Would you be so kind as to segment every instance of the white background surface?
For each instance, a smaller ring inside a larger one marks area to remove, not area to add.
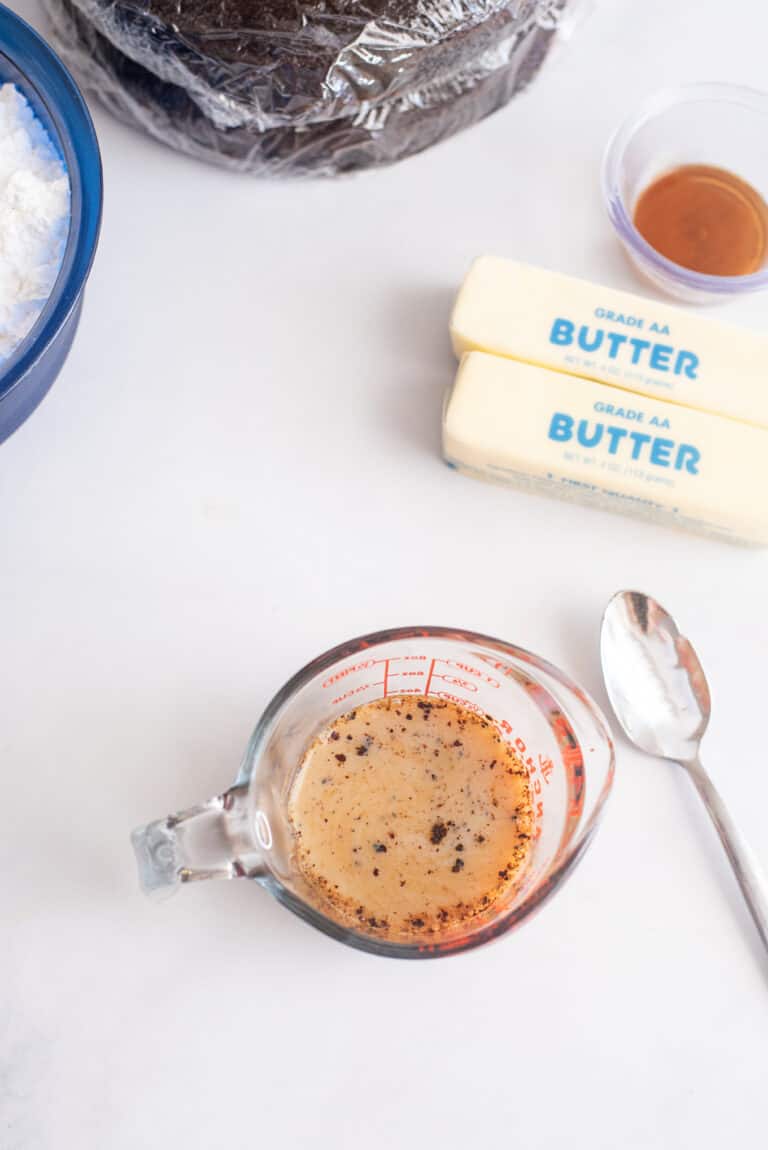
[[[221,1150],[225,1147],[503,1147],[650,1150],[765,1145],[768,989],[755,936],[714,836],[681,772],[633,753],[621,739],[616,787],[601,832],[575,876],[537,918],[500,944],[440,963],[406,964],[360,955],[315,933],[250,883],[200,884],[158,908],[139,895],[127,838],[132,826],[218,792],[232,779],[253,724],[274,690],[307,659],[356,632],[420,621],[462,626],[507,637],[562,664],[604,703],[596,647],[600,614],[609,594],[626,584],[648,590],[677,613],[708,667],[716,706],[704,756],[766,865],[766,556],[477,483],[449,472],[439,461],[439,403],[452,369],[446,334],[449,301],[473,255],[503,253],[625,287],[639,287],[618,252],[599,199],[598,166],[609,131],[650,89],[675,80],[720,79],[763,85],[768,21],[762,0],[604,2],[523,97],[473,130],[395,168],[332,183],[264,184],[192,163],[137,135],[94,107],[107,176],[104,227],[79,336],[64,373],[36,415],[0,450],[2,781],[0,813],[0,1146],[5,1150]],[[765,327],[766,296],[727,309],[726,318]],[[39,9],[25,2],[20,11],[41,27]]]

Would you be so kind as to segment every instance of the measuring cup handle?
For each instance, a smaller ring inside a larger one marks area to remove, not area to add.
[[[151,823],[134,831],[131,836],[142,888],[146,894],[170,893],[182,883],[214,878],[255,877],[263,869],[261,852],[255,837],[248,829],[245,788],[234,788],[199,805]]]

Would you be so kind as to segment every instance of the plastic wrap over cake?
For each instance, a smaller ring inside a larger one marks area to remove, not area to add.
[[[288,0],[111,0],[46,0],[58,49],[86,89],[100,97],[116,114],[182,151],[235,168],[265,174],[332,173],[390,162],[418,151],[472,123],[502,105],[538,71],[568,0],[321,0],[313,4]]]

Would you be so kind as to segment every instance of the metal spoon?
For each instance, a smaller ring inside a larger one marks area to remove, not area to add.
[[[616,716],[630,740],[647,753],[678,762],[685,768],[704,802],[721,839],[763,943],[768,950],[768,883],[749,847],[734,824],[720,796],[699,760],[699,747],[710,717],[710,695],[705,675],[692,645],[679,631],[672,617],[653,599],[641,593],[628,591],[617,593],[606,607],[601,630],[601,660],[607,692]]]

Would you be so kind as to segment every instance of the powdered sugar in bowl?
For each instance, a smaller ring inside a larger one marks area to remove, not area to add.
[[[97,243],[102,206],[102,177],[98,146],[89,113],[73,79],[47,44],[21,19],[0,4],[0,176],[0,435],[1,442],[29,416],[53,383],[68,354],[79,321],[83,292]]]

